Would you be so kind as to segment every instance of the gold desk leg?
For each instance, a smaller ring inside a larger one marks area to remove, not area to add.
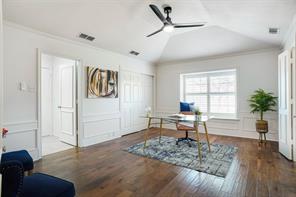
[[[163,119],[161,117],[160,122],[160,130],[159,143],[161,142],[162,130],[163,123]]]
[[[196,133],[196,140],[198,148],[198,152],[200,161],[201,164],[202,160],[201,147],[201,145],[199,139],[198,123],[198,122],[194,122],[195,129]]]
[[[148,125],[145,133],[145,137],[144,148],[146,148],[147,138],[148,140],[148,134],[150,127],[151,121],[151,117],[149,117],[148,121]]]
[[[209,152],[211,152],[209,139],[208,132],[206,124],[206,122],[203,122],[204,128],[205,129],[206,139],[208,144]]]

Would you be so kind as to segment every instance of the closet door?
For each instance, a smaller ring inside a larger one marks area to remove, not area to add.
[[[145,115],[145,108],[148,106],[153,107],[153,77],[147,75],[134,73],[127,71],[121,71],[121,135],[124,135],[141,130],[146,128],[146,119],[140,116]]]
[[[132,73],[125,71],[121,71],[121,118],[121,135],[124,135],[129,133],[132,132],[133,126],[133,79]]]
[[[133,129],[134,131],[138,131],[143,129],[141,123],[143,122],[144,118],[140,117],[144,115],[143,110],[144,109],[143,102],[144,98],[143,93],[143,76],[145,75],[135,73],[134,75],[133,73],[133,106],[132,104],[133,112]]]
[[[147,125],[146,123],[147,119],[140,117],[146,114],[145,109],[146,107],[150,107],[153,108],[153,77],[148,75],[142,74],[136,74],[136,76],[134,79],[134,88],[135,86],[134,93],[134,113],[134,130],[138,131],[141,130],[146,129]]]
[[[292,68],[290,60],[290,51],[286,51],[279,55],[278,62],[278,77],[279,83],[278,82],[279,91],[279,98],[278,102],[279,110],[278,108],[279,114],[279,152],[287,158],[291,160],[292,158],[292,142],[291,138],[292,130],[292,88]]]

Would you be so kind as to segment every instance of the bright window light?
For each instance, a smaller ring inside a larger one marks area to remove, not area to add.
[[[236,88],[236,72],[235,68],[230,70],[223,70],[207,72],[184,74],[181,75],[181,100],[187,102],[194,102],[196,106],[198,106],[202,112],[208,115],[212,115],[219,118],[236,118],[237,109],[237,105],[236,96],[237,95]]]

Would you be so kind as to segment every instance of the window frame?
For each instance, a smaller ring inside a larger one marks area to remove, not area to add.
[[[238,95],[238,75],[237,68],[229,68],[227,69],[213,70],[202,72],[198,72],[190,73],[180,74],[180,91],[181,101],[185,101],[186,95],[203,95],[207,96],[207,112],[203,114],[213,116],[216,118],[227,119],[237,119],[238,111],[238,103],[237,99]],[[235,99],[235,108],[234,113],[211,113],[210,111],[211,109],[210,96],[215,94],[218,95],[225,95],[229,94],[230,95],[234,95]],[[230,73],[234,73],[235,77],[235,87],[234,92],[210,92],[210,77],[215,76],[225,76],[226,71],[230,76]],[[207,92],[203,93],[187,93],[186,90],[186,84],[185,80],[189,78],[196,78],[196,76],[200,77],[204,77],[203,76],[207,78]]]

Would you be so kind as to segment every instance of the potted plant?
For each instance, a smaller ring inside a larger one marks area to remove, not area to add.
[[[267,133],[268,131],[268,122],[265,120],[263,118],[264,113],[268,111],[276,111],[275,108],[277,104],[277,99],[272,92],[266,92],[262,89],[259,89],[254,92],[254,93],[250,98],[249,100],[251,109],[251,113],[256,113],[257,111],[260,115],[260,120],[257,120],[256,123],[256,130],[259,132],[263,132]]]
[[[200,107],[195,106],[191,106],[190,109],[194,115],[197,115],[195,116],[199,117],[203,114],[202,113],[199,108]]]

